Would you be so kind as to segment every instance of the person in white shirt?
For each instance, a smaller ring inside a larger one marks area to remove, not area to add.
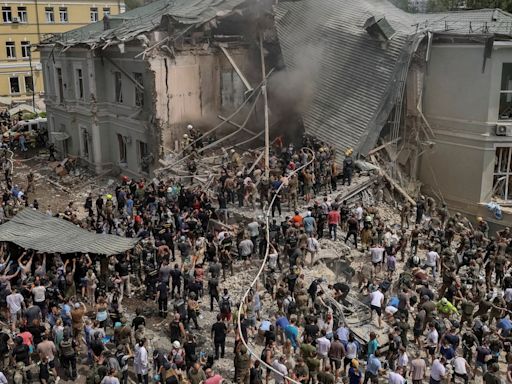
[[[402,369],[402,374],[405,378],[407,375],[407,368],[409,365],[409,356],[408,356],[406,348],[402,345],[400,348],[397,366]]]
[[[440,261],[440,257],[438,253],[436,252],[431,248],[429,248],[429,252],[426,255],[426,260],[425,267],[428,267],[432,269],[432,273],[435,280],[436,277],[436,273],[439,268]]]
[[[452,360],[451,364],[453,365],[454,369],[454,375],[455,377],[459,377],[463,379],[465,384],[468,384],[469,380],[468,371],[471,372],[471,368],[468,363],[463,357],[456,354],[455,358]]]
[[[439,341],[439,336],[438,332],[435,327],[432,323],[429,323],[429,330],[426,339],[429,354],[431,357],[432,364],[434,360],[435,353],[437,349]]]
[[[316,340],[317,345],[316,346],[318,358],[320,359],[321,363],[324,368],[329,363],[328,354],[331,344],[331,343],[326,337],[326,330],[322,328],[321,333],[321,337]]]
[[[273,377],[276,384],[284,384],[285,382],[285,376],[288,376],[288,370],[285,364],[286,360],[286,356],[282,355],[272,363],[272,367],[279,373],[277,373],[273,371]]]
[[[439,358],[441,359],[435,359],[432,364],[430,374],[430,384],[440,384],[442,380],[446,375],[446,369],[444,365],[446,361],[444,357]]]
[[[310,265],[313,266],[313,265],[315,258],[319,251],[320,247],[319,243],[315,236],[313,235],[307,239],[307,252],[311,254],[311,261]]]
[[[374,268],[374,272],[377,273],[381,271],[382,264],[384,259],[384,254],[385,250],[381,245],[377,245],[377,246],[370,248],[369,253],[370,251],[371,259]]]
[[[146,347],[147,342],[145,338],[142,338],[135,347],[135,351],[134,366],[137,377],[139,383],[148,383],[148,373],[149,369],[148,358],[148,353]]]
[[[403,372],[402,368],[398,367],[395,372],[391,371],[389,372],[388,377],[388,383],[391,384],[404,384],[407,382],[406,381],[402,374]]]
[[[375,291],[370,293],[370,298],[371,302],[370,304],[372,315],[372,322],[373,320],[373,312],[376,312],[377,314],[379,328],[383,327],[382,326],[382,309],[384,305],[384,295],[382,292],[380,287]]]
[[[16,323],[17,319],[21,316],[21,310],[25,307],[24,300],[23,296],[19,293],[17,291],[15,287],[11,287],[12,292],[6,298],[6,302],[10,312],[11,318],[11,324],[13,331],[16,327]]]

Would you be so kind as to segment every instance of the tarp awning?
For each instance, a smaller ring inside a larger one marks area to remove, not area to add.
[[[79,227],[68,221],[45,214],[29,208],[25,208],[10,220],[0,226],[0,241],[12,242],[25,249],[33,249],[41,252],[58,253],[93,253],[105,255],[110,255],[122,253],[134,247],[139,240],[110,235],[94,233]]]

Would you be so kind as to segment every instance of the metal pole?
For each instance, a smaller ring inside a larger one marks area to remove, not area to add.
[[[30,71],[32,82],[32,102],[33,112],[36,113],[35,102],[35,83],[33,70],[32,61],[32,53],[31,49],[32,47],[31,45],[27,48],[29,48],[28,52],[29,60]],[[26,88],[26,83],[25,86]]]
[[[265,65],[265,61],[263,47],[263,41],[262,34],[260,31],[260,54],[262,70],[262,80],[263,78],[262,92],[264,103],[265,132],[265,151],[264,149],[265,157],[265,175],[268,179],[269,175],[269,149],[270,145],[269,132],[269,113],[268,108],[267,87],[266,89],[267,79]]]

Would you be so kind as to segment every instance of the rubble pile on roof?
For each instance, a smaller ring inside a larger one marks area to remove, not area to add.
[[[353,147],[355,153],[364,155],[373,148],[398,98],[403,92],[403,74],[407,72],[411,57],[426,32],[483,35],[496,34],[509,36],[512,32],[512,15],[500,10],[488,9],[484,10],[427,14],[409,14],[397,8],[386,0],[303,0],[290,2],[282,1],[275,8],[275,21],[284,60],[288,70],[304,72],[306,81],[313,79],[314,87],[310,102],[302,113],[306,132],[328,142],[334,143],[341,152]],[[372,25],[381,28],[380,39],[366,29],[370,20],[375,21]],[[316,50],[311,56],[311,46]],[[304,63],[308,55],[310,60]]]
[[[62,34],[54,35],[42,43],[56,43],[67,47],[81,44],[85,44],[94,47],[126,42],[136,39],[140,35],[154,30],[159,27],[163,17],[171,18],[177,25],[184,27],[176,29],[177,34],[188,26],[202,24],[224,15],[242,4],[245,0],[158,0],[122,14],[110,16],[109,24],[111,28],[104,30],[104,22],[100,21]]]

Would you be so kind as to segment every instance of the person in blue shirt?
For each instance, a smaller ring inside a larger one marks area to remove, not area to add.
[[[281,316],[276,319],[276,325],[277,335],[280,335],[281,340],[284,344],[283,334],[285,329],[289,324],[289,322],[286,316],[281,315]]]
[[[370,336],[370,341],[368,342],[367,349],[367,355],[369,358],[372,354],[373,356],[377,350],[380,346],[375,333],[371,331]]]
[[[499,329],[501,329],[501,335],[504,337],[509,337],[511,333],[512,327],[512,321],[510,320],[508,315],[503,318],[499,320],[496,326]]]
[[[440,348],[440,353],[443,357],[444,356],[447,361],[451,361],[455,356],[455,351],[453,347],[448,341],[449,340],[444,340]]]
[[[363,379],[362,373],[360,369],[359,368],[359,361],[356,359],[352,359],[351,364],[351,366],[348,372],[349,382],[349,384],[361,384]]]
[[[315,219],[311,216],[311,212],[307,211],[306,216],[303,220],[304,231],[305,231],[309,238],[313,233],[316,229],[316,223]]]
[[[297,326],[295,325],[296,321],[293,317],[290,323],[284,330],[284,332],[286,339],[290,340],[291,343],[294,350],[295,351],[298,347],[298,336],[299,332]]]
[[[369,356],[364,377],[364,381],[363,384],[367,384],[369,380],[373,384],[378,384],[378,378],[382,365],[379,359],[379,351],[375,351],[375,353]]]

